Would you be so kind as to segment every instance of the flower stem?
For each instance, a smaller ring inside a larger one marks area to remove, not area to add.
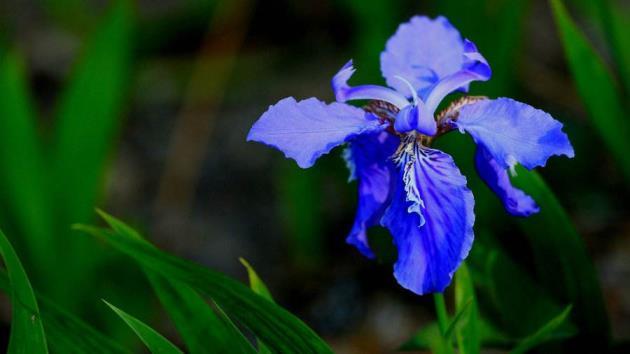
[[[434,299],[439,328],[442,335],[444,336],[447,330],[449,321],[445,303],[444,297],[442,293],[434,293]]]

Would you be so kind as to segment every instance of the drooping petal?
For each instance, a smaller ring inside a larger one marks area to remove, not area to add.
[[[361,134],[384,129],[384,127],[377,117],[355,107],[340,103],[333,103],[328,105],[314,98],[298,101],[291,97],[287,97],[269,108],[252,127],[246,140],[260,142],[276,148],[284,153],[286,157],[294,159],[300,167],[305,168],[311,167],[320,156],[327,153],[335,147]]]
[[[507,212],[515,216],[521,216],[526,217],[538,212],[539,208],[535,201],[521,190],[512,186],[507,170],[499,165],[490,154],[484,146],[478,146],[475,156],[475,165],[478,173],[482,179],[489,187],[501,200]]]
[[[361,253],[370,258],[375,257],[369,246],[367,238],[367,229],[372,226],[378,225],[385,209],[388,205],[391,197],[391,184],[393,180],[392,175],[394,168],[391,157],[401,141],[397,137],[386,132],[376,132],[362,135],[352,140],[344,152],[344,156],[351,172],[351,178],[358,179],[358,206],[353,226],[346,240],[350,244],[355,246]]]
[[[375,85],[371,85],[349,86],[348,81],[354,73],[356,69],[353,67],[352,60],[349,60],[333,78],[331,83],[335,97],[338,102],[345,102],[353,100],[378,100],[390,103],[401,109],[410,104],[405,96],[392,89],[386,87]]]
[[[562,130],[562,124],[553,118],[547,113],[520,102],[507,98],[500,98],[493,100],[482,100],[462,107],[456,120],[451,123],[461,131],[466,131],[471,135],[477,144],[485,147],[497,164],[504,169],[513,168],[518,162],[529,170],[538,166],[544,166],[549,157],[556,155],[574,156],[574,150],[567,136]]]
[[[468,254],[474,238],[473,227],[475,217],[473,209],[474,201],[473,195],[466,185],[466,178],[462,175],[451,157],[441,151],[422,147],[413,141],[398,159],[398,165],[401,175],[395,186],[390,207],[386,211],[381,221],[382,225],[390,230],[398,251],[398,259],[394,266],[394,274],[400,285],[418,294],[441,292],[450,284],[453,274]]]
[[[441,80],[460,71],[471,61],[478,61],[479,57],[476,49],[472,52],[469,44],[463,40],[458,31],[446,18],[440,16],[434,19],[422,16],[414,16],[409,22],[401,24],[396,32],[387,42],[385,51],[381,53],[381,71],[386,80],[387,84],[400,92],[408,92],[404,84],[395,77],[399,76],[403,77],[410,82],[423,99],[431,88]]]

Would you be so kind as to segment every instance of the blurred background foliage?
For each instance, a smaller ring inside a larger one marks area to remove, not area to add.
[[[169,268],[160,254],[147,259],[141,244],[109,241],[102,231],[89,230],[102,238],[91,238],[70,225],[97,223],[94,207],[101,207],[129,222],[159,248],[244,281],[247,274],[237,259],[241,256],[250,261],[278,303],[303,320],[338,353],[382,353],[401,349],[450,352],[429,297],[417,297],[397,286],[390,272],[394,253],[389,236],[380,229],[370,234],[370,243],[378,250],[378,262],[369,262],[343,241],[352,221],[357,194],[337,150],[320,160],[314,169],[302,170],[275,151],[244,142],[249,127],[269,105],[286,96],[332,98],[328,80],[351,57],[358,68],[356,82],[382,83],[378,59],[388,37],[414,14],[445,15],[464,36],[474,41],[494,69],[491,81],[472,85],[472,94],[513,97],[549,112],[563,122],[576,150],[576,159],[553,159],[541,173],[519,170],[514,182],[540,202],[542,213],[529,219],[510,218],[474,173],[472,144],[468,137],[451,133],[439,145],[455,157],[476,197],[476,241],[471,256],[445,296],[453,327],[448,337],[465,353],[478,352],[480,346],[524,352],[536,346],[540,352],[627,352],[630,335],[630,192],[630,100],[630,4],[623,0],[439,0],[332,0],[322,1],[214,0],[156,1],[4,0],[0,5],[0,226],[17,252],[13,257],[1,241],[8,276],[0,277],[0,288],[23,304],[37,303],[14,260],[19,257],[37,295],[46,336],[53,351],[108,352],[140,351],[143,342],[153,351],[176,352],[183,343],[190,352],[204,352],[196,334],[209,326],[217,329],[217,347],[227,337],[246,353],[255,334],[266,345],[275,340],[273,327],[257,327],[238,309],[250,299],[245,291],[194,267]],[[4,320],[0,334],[8,343],[10,322],[35,338],[42,324],[15,321],[22,316],[5,296],[0,311]],[[254,291],[261,293],[260,279],[248,265]],[[90,333],[91,342],[68,336],[67,332]],[[225,294],[243,295],[244,302],[236,307]],[[251,330],[246,340],[229,318]],[[307,330],[287,319],[298,335],[311,336]],[[275,306],[259,316],[283,316]],[[193,273],[208,284],[189,283]],[[215,301],[211,311],[201,296]],[[204,314],[188,324],[191,314]]]

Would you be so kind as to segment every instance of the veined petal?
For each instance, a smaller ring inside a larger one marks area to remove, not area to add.
[[[344,152],[344,157],[351,171],[351,177],[358,179],[358,205],[353,227],[346,240],[350,244],[355,246],[361,253],[370,258],[375,257],[369,246],[367,238],[367,228],[378,224],[391,197],[391,184],[393,180],[392,175],[394,168],[391,157],[401,141],[397,137],[386,132],[375,132],[362,135],[352,140]]]
[[[401,109],[410,104],[405,96],[389,88],[376,85],[371,85],[349,86],[347,82],[354,73],[356,69],[353,67],[352,60],[348,61],[333,78],[331,83],[335,97],[338,102],[344,102],[352,100],[378,100],[390,103]]]
[[[507,170],[499,165],[493,158],[484,146],[478,146],[475,156],[475,165],[478,173],[482,179],[489,187],[501,200],[507,212],[515,216],[521,216],[526,217],[538,212],[539,208],[535,201],[521,190],[512,186]]]
[[[386,211],[381,221],[382,225],[390,230],[398,251],[398,259],[394,266],[394,274],[400,285],[420,295],[433,292],[442,292],[450,284],[453,274],[468,254],[474,238],[473,227],[475,217],[473,209],[474,205],[473,195],[466,185],[466,179],[461,173],[450,156],[438,150],[425,148],[412,141],[397,160],[401,175],[394,188],[391,204]]]
[[[435,84],[449,76],[463,69],[467,61],[474,60],[469,53],[470,47],[462,38],[457,29],[445,18],[440,16],[434,19],[422,16],[414,16],[409,22],[401,24],[396,32],[387,42],[385,51],[381,53],[381,71],[388,85],[400,92],[407,93],[406,85],[395,77],[399,76],[403,77],[410,82],[423,99],[426,99],[426,94]]]
[[[471,135],[477,144],[485,147],[496,163],[503,169],[513,168],[518,162],[529,170],[538,166],[544,166],[549,157],[556,155],[574,156],[574,150],[567,136],[562,130],[562,124],[553,118],[547,113],[520,102],[507,98],[500,98],[493,100],[481,100],[462,107],[456,120],[450,123],[462,131],[466,131]]]
[[[294,159],[300,167],[305,168],[311,167],[320,156],[327,153],[335,147],[361,134],[385,129],[377,117],[367,113],[361,109],[341,103],[333,103],[328,105],[315,98],[311,98],[297,102],[293,97],[288,97],[271,106],[252,127],[246,140],[260,142],[276,148],[284,153],[286,157]]]

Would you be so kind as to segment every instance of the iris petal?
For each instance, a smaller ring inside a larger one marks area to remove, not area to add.
[[[492,73],[489,65],[483,56],[479,52],[474,43],[466,39],[464,43],[463,59],[461,69],[454,73],[440,80],[430,92],[426,100],[426,112],[432,116],[440,103],[448,94],[457,90],[467,91],[469,84],[473,81],[486,81],[490,78]]]
[[[371,85],[349,86],[347,82],[354,73],[356,69],[352,66],[352,60],[349,60],[332,79],[332,86],[335,97],[338,102],[344,102],[354,100],[378,100],[390,103],[401,109],[410,104],[405,96],[392,89],[386,87],[375,85]]]
[[[394,266],[394,274],[400,285],[418,294],[441,292],[450,284],[453,274],[469,252],[474,238],[473,227],[475,217],[473,209],[474,205],[473,195],[466,185],[466,179],[461,173],[450,156],[438,150],[426,148],[412,142],[398,160],[401,175],[394,188],[391,204],[386,211],[381,221],[382,225],[390,230],[398,251],[398,259]]]
[[[478,145],[475,157],[475,165],[478,173],[482,179],[489,187],[501,200],[507,212],[515,216],[529,216],[539,211],[539,207],[532,198],[521,190],[512,186],[507,170],[499,165],[492,157],[485,147]]]
[[[294,159],[300,167],[305,168],[311,167],[320,156],[327,153],[335,147],[361,134],[385,129],[378,118],[358,108],[340,103],[333,103],[328,105],[314,98],[298,101],[291,97],[282,100],[268,109],[253,126],[248,135],[247,140],[260,142],[276,148],[284,153],[286,157]]]
[[[549,157],[556,155],[574,156],[574,151],[567,136],[562,130],[562,124],[553,118],[547,113],[520,102],[507,98],[500,98],[493,100],[482,100],[462,107],[456,120],[451,123],[461,131],[465,131],[471,135],[476,143],[484,147],[495,162],[503,169],[513,168],[517,162],[529,170],[538,166],[544,166]]]
[[[467,41],[463,40],[457,29],[445,18],[440,16],[434,19],[422,16],[415,16],[408,22],[401,24],[396,32],[387,42],[385,51],[381,53],[381,71],[388,85],[400,92],[407,94],[408,90],[403,83],[395,77],[400,75],[410,82],[423,99],[427,98],[427,93],[440,81],[458,72],[464,68],[471,62],[476,62],[478,58],[473,57],[479,53],[469,45]]]
[[[394,168],[391,157],[400,143],[398,138],[386,132],[377,132],[362,135],[351,141],[344,154],[351,171],[351,177],[358,179],[358,206],[353,227],[346,240],[350,244],[355,246],[361,253],[370,258],[375,257],[369,246],[367,238],[367,229],[372,226],[378,225],[385,209],[388,205],[391,198],[391,184],[393,180],[392,175]]]

